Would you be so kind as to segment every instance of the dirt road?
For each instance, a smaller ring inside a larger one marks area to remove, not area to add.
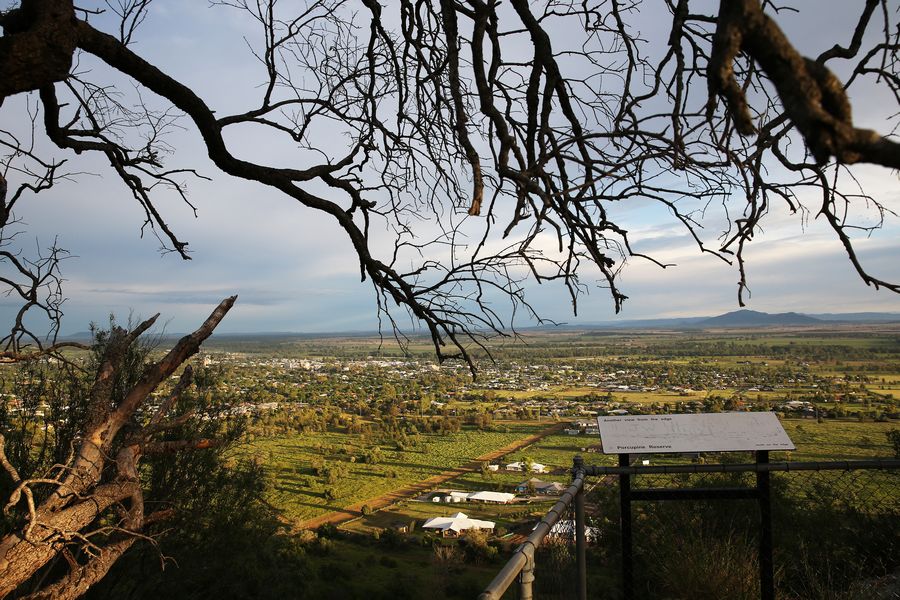
[[[494,451],[480,456],[471,462],[416,483],[392,491],[385,494],[356,503],[341,510],[325,514],[299,523],[298,527],[302,529],[311,529],[327,523],[338,524],[361,516],[361,510],[364,505],[368,505],[371,509],[381,509],[394,504],[401,500],[417,496],[465,473],[480,470],[482,462],[491,461],[524,448],[549,435],[559,431],[564,427],[564,423],[557,423],[536,434],[523,438]]]

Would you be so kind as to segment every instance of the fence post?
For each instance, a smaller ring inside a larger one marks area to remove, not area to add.
[[[756,475],[761,526],[759,556],[760,578],[760,596],[762,600],[775,600],[774,587],[773,542],[772,537],[772,517],[770,493],[770,472],[759,470]],[[769,464],[769,451],[756,451],[757,464]]]
[[[573,480],[581,477],[582,483],[575,496],[575,539],[576,545],[577,583],[578,600],[587,600],[586,571],[586,547],[585,497],[585,491],[583,459],[580,455],[576,455],[573,460]]]
[[[530,553],[526,553],[526,562],[519,575],[519,600],[533,600],[533,583],[535,579],[534,571],[535,561],[535,556],[533,551]]]
[[[622,576],[623,596],[624,600],[630,600],[634,597],[633,582],[633,563],[631,501],[631,484],[630,475],[622,473],[619,477],[620,493],[620,515],[622,562]],[[619,466],[630,467],[629,454],[619,454]]]

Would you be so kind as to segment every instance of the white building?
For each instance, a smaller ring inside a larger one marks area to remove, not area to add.
[[[526,463],[517,461],[506,465],[505,468],[508,471],[524,471],[528,468]],[[531,463],[531,471],[535,473],[544,473],[548,472],[547,466],[539,463]]]
[[[475,519],[472,519],[463,513],[459,512],[447,517],[436,517],[426,520],[422,527],[426,529],[434,529],[439,531],[445,536],[456,537],[463,531],[472,529],[477,530],[486,530],[493,531],[495,524],[494,522]]]
[[[490,491],[479,491],[473,492],[455,491],[435,493],[431,498],[431,502],[436,502],[457,503],[469,501],[506,504],[515,498],[516,494]]]
[[[515,494],[490,491],[478,491],[468,494],[468,500],[475,501],[505,504],[515,498]]]

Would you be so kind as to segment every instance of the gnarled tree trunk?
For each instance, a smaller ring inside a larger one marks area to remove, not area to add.
[[[147,367],[139,381],[117,402],[113,397],[113,381],[130,346],[155,322],[159,315],[145,321],[130,332],[118,327],[113,329],[92,386],[87,424],[80,438],[80,444],[67,464],[54,466],[53,473],[42,478],[22,479],[3,451],[3,438],[0,434],[0,464],[16,485],[4,509],[8,514],[13,510],[21,510],[23,515],[20,528],[0,539],[0,598],[8,596],[59,555],[69,563],[69,570],[63,577],[47,583],[29,598],[76,598],[104,576],[115,561],[140,537],[145,526],[166,516],[165,510],[145,515],[142,491],[137,468],[142,455],[152,452],[207,447],[212,443],[208,440],[153,442],[154,434],[183,422],[185,415],[168,417],[176,399],[191,381],[191,368],[187,366],[173,391],[147,423],[137,429],[123,430],[151,394],[189,358],[211,334],[234,303],[236,295],[222,301],[199,329],[183,338],[159,361]],[[51,491],[42,502],[35,502],[35,489],[50,485]]]

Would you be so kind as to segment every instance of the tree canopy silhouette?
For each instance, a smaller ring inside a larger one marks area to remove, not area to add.
[[[326,213],[341,226],[358,257],[361,277],[373,284],[380,313],[395,327],[393,307],[401,306],[429,330],[439,358],[468,358],[466,343],[505,330],[510,313],[533,312],[524,291],[527,280],[564,284],[575,310],[585,274],[599,273],[618,310],[627,297],[616,281],[624,260],[639,255],[614,211],[624,202],[659,203],[695,238],[699,248],[738,266],[740,304],[748,288],[743,253],[776,201],[803,215],[812,210],[826,219],[865,283],[898,291],[898,285],[868,272],[854,252],[854,230],[876,228],[892,207],[858,189],[848,166],[862,161],[897,169],[900,153],[887,121],[882,133],[854,127],[849,93],[861,86],[881,87],[897,102],[897,29],[887,0],[860,1],[858,20],[846,26],[846,38],[816,57],[803,57],[776,23],[779,13],[801,9],[761,0],[709,3],[669,0],[659,6],[636,2],[442,0],[438,2],[321,0],[289,5],[271,0],[220,0],[217,9],[241,12],[257,26],[258,36],[248,41],[260,67],[259,79],[233,84],[258,87],[258,102],[235,114],[218,114],[207,100],[141,57],[132,47],[152,3],[148,0],[105,2],[106,16],[67,0],[25,0],[0,15],[0,98],[34,93],[39,108],[30,115],[41,135],[72,154],[101,153],[146,213],[146,223],[174,253],[189,259],[187,247],[160,208],[159,195],[173,192],[188,201],[183,183],[193,170],[166,166],[166,134],[177,121],[197,129],[214,164],[226,174],[273,187],[305,208]],[[15,204],[64,177],[63,162],[39,158],[32,144],[7,133],[0,142],[8,149],[0,224],[9,229]],[[58,317],[57,247],[26,265],[11,250],[2,255],[16,276],[3,279],[28,307]],[[230,131],[248,127],[291,142],[298,151],[290,168],[253,160],[252,148],[237,152]],[[703,212],[716,203],[725,208],[726,226],[711,241],[703,231]],[[132,104],[109,85],[111,69],[131,79],[139,92]],[[651,19],[670,23],[667,39],[643,40],[638,30]],[[30,335],[19,322],[5,340],[9,352]],[[807,208],[798,190],[819,190],[821,203]],[[386,225],[394,240],[387,247],[371,232]],[[849,75],[842,82],[831,69],[834,64]],[[499,297],[511,303],[511,309],[497,307]],[[94,25],[103,16],[107,31]]]

